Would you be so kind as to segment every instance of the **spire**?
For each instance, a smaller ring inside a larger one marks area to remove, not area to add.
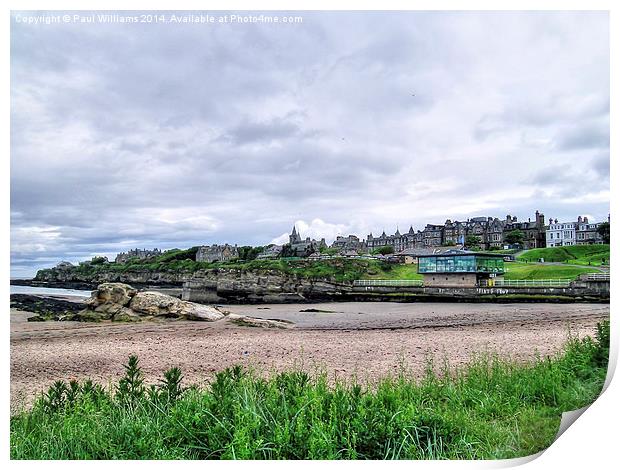
[[[413,234],[414,232],[414,230],[412,226],[410,226],[409,233],[409,234]]]
[[[297,234],[295,224],[293,227],[292,233],[290,234],[295,235]]]

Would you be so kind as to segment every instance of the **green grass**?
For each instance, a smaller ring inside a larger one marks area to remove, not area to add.
[[[504,264],[506,272],[503,278],[508,280],[529,279],[576,279],[580,274],[592,272],[599,272],[597,268],[572,266],[550,265],[535,263],[508,262]]]
[[[524,251],[518,256],[518,260],[525,261],[538,261],[541,257],[547,262],[565,262],[569,264],[600,266],[604,260],[607,265],[610,259],[610,245],[604,244],[602,245],[581,245],[561,247],[555,247],[535,249]]]
[[[330,383],[325,373],[309,374],[299,369],[265,377],[237,366],[220,372],[207,388],[182,390],[180,370],[168,370],[161,384],[148,387],[144,384],[136,358],[131,358],[124,377],[114,389],[105,390],[90,383],[57,383],[29,409],[13,416],[10,423],[10,455],[12,459],[498,459],[530,455],[548,447],[557,433],[562,412],[579,408],[591,403],[600,393],[606,374],[609,350],[609,322],[599,326],[596,338],[570,338],[560,355],[523,364],[482,354],[464,368],[451,370],[448,365],[437,368],[429,361],[427,375],[421,380],[413,380],[403,366],[400,374],[372,386],[355,381]]]
[[[375,267],[368,270],[361,279],[377,279],[400,280],[422,280],[423,276],[417,273],[417,264],[398,264],[378,263]]]

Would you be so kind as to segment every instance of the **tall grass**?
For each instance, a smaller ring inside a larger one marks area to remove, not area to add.
[[[430,361],[424,379],[414,380],[405,371],[374,386],[364,385],[354,381],[330,383],[325,374],[310,375],[302,370],[293,370],[266,378],[238,366],[221,371],[206,389],[183,388],[181,370],[170,369],[158,385],[145,386],[137,358],[131,357],[126,367],[126,375],[114,389],[105,390],[89,381],[81,384],[58,382],[39,398],[33,408],[12,417],[10,451],[12,459],[495,459],[529,455],[548,447],[557,432],[562,412],[586,406],[598,396],[605,379],[609,349],[609,322],[600,324],[595,338],[569,338],[562,352],[553,358],[540,358],[532,363],[522,364],[490,356],[479,356],[466,367],[452,371],[447,364],[437,369]]]

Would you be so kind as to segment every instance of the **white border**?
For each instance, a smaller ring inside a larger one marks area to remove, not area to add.
[[[618,3],[610,0],[539,0],[503,1],[473,0],[466,2],[456,0],[430,1],[381,0],[381,2],[365,0],[355,2],[338,0],[299,0],[295,2],[280,0],[262,0],[258,3],[247,0],[213,1],[177,0],[172,2],[136,0],[81,1],[67,0],[52,2],[39,0],[3,1],[2,16],[3,32],[0,37],[4,66],[1,78],[4,92],[2,96],[3,111],[2,118],[4,134],[3,144],[2,173],[6,183],[1,188],[2,208],[6,225],[1,232],[4,248],[1,255],[4,268],[2,272],[2,288],[4,303],[8,308],[10,260],[9,254],[10,172],[9,163],[10,141],[10,102],[9,64],[10,44],[10,10],[87,10],[91,9],[112,10],[184,10],[330,10],[610,10],[611,76],[616,79],[611,81],[611,129],[617,128],[614,124],[618,109],[616,89],[612,86],[618,82],[618,19],[620,15]],[[613,417],[620,416],[618,404],[620,391],[616,378],[602,395],[554,444],[535,459],[522,459],[515,461],[484,461],[414,462],[425,468],[441,467],[460,468],[491,468],[510,467],[528,462],[528,468],[548,468],[552,465],[565,468],[607,468],[617,455],[615,434],[617,426]],[[5,352],[2,356],[3,408],[5,419],[1,432],[3,461],[9,461],[9,338],[9,315],[5,315]],[[30,467],[44,464],[54,467],[84,467],[84,462],[11,462],[11,466]],[[322,465],[337,465],[341,467],[378,465],[378,462],[296,462],[295,466]],[[617,365],[619,329],[612,317],[612,352],[610,371]],[[289,466],[291,462],[274,462],[255,461],[234,464],[237,465],[268,468]],[[153,462],[91,462],[95,466],[155,465]],[[611,182],[615,181],[619,165],[611,158]],[[410,468],[412,462],[390,462],[391,467]],[[180,465],[180,462],[157,462],[156,466]],[[611,219],[616,220],[615,205],[611,202]],[[612,313],[618,303],[614,293],[611,306]],[[205,462],[185,462],[181,465],[205,465]],[[611,151],[615,149],[615,135],[611,133]],[[612,202],[616,200],[617,192],[611,185]],[[231,465],[223,462],[209,462],[208,465]],[[612,289],[615,293],[617,283],[612,280]]]

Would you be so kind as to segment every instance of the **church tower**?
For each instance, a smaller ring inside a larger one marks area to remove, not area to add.
[[[289,241],[291,245],[302,242],[301,241],[301,238],[299,234],[297,233],[296,228],[294,225],[292,232],[289,236]]]

